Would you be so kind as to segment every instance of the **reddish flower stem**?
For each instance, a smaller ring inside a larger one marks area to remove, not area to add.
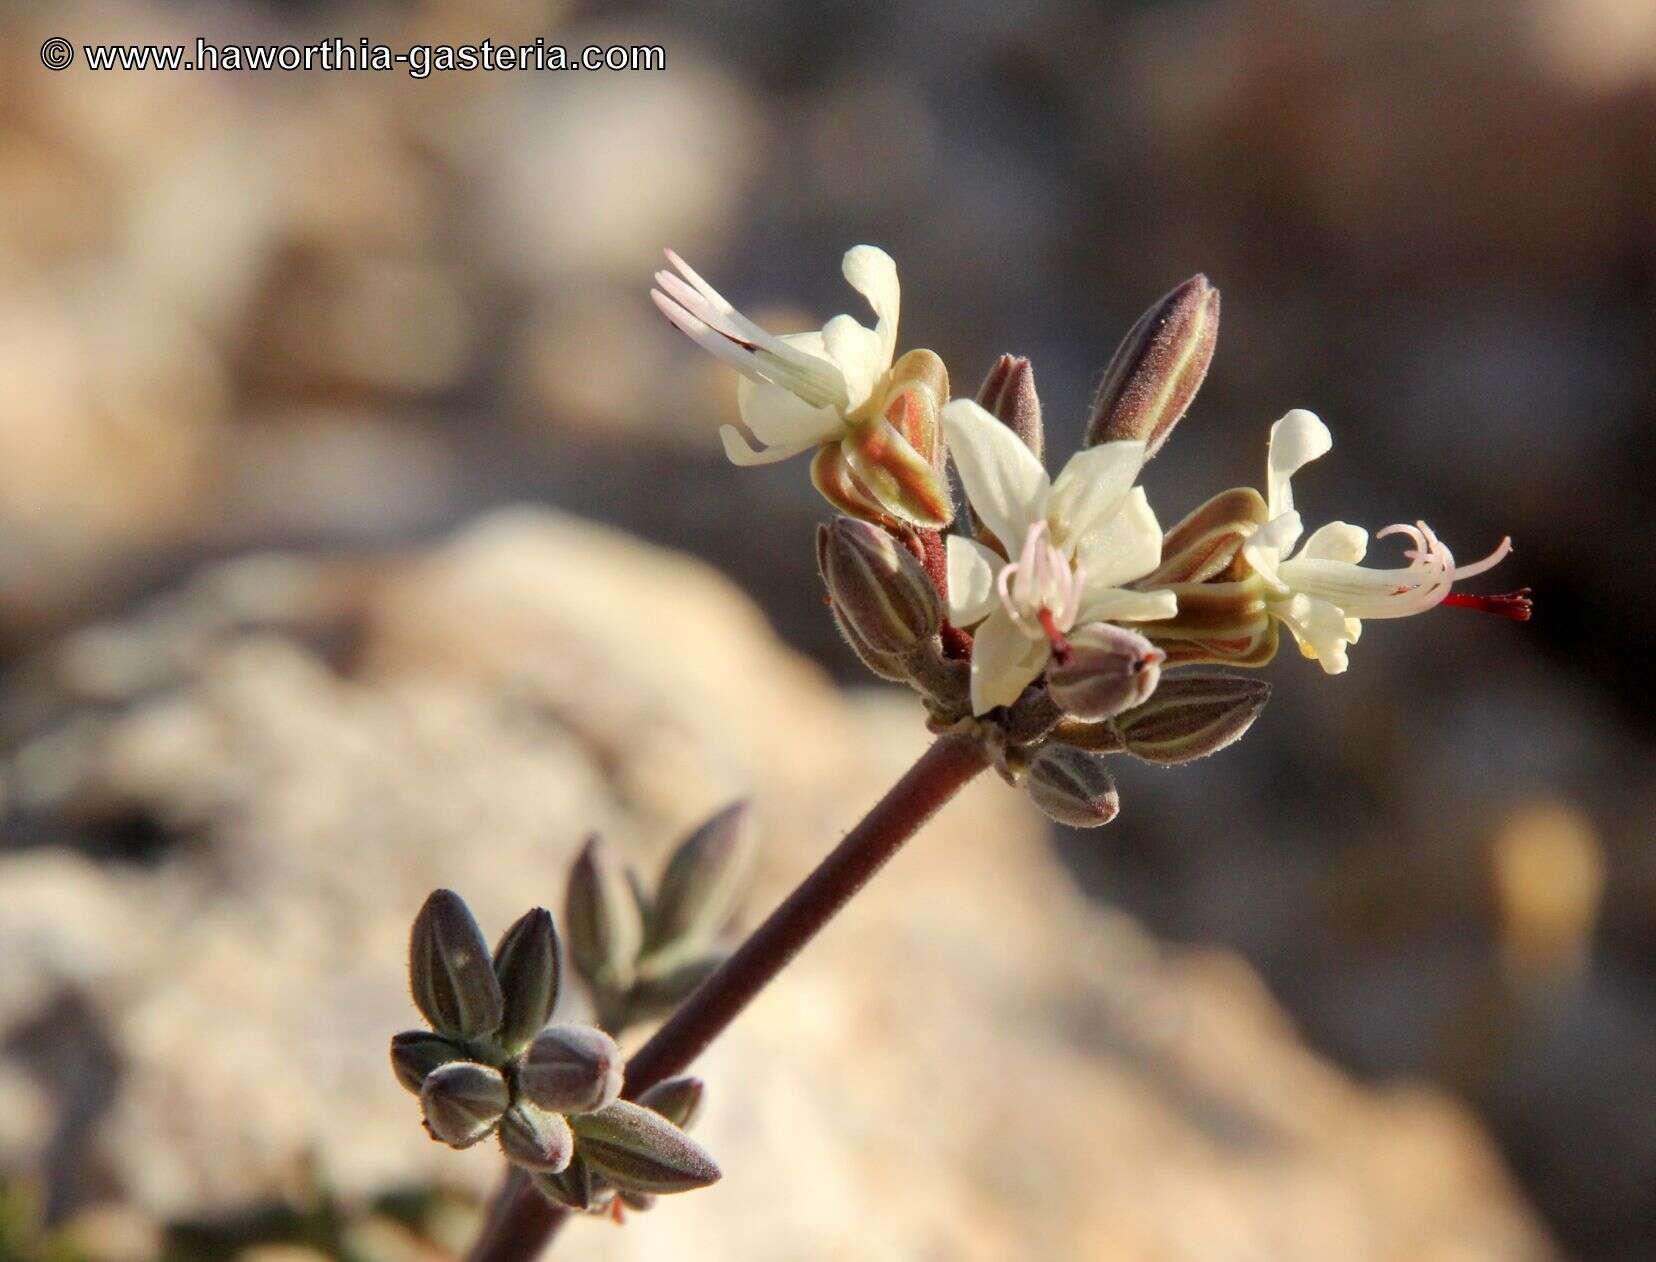
[[[626,1071],[624,1095],[630,1098],[685,1070],[933,814],[988,765],[987,753],[980,742],[962,735],[942,736],[713,975],[698,988],[630,1059]],[[533,1262],[569,1215],[534,1190],[514,1169],[496,1193],[482,1231],[467,1254],[467,1262]]]

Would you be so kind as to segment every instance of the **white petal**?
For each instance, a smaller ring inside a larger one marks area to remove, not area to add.
[[[1268,476],[1267,495],[1268,511],[1273,518],[1292,509],[1293,503],[1290,481],[1291,476],[1305,465],[1327,453],[1332,447],[1331,435],[1325,424],[1314,414],[1304,409],[1296,409],[1287,413],[1271,427],[1268,453]]]
[[[1328,560],[1356,564],[1364,558],[1368,543],[1368,532],[1361,527],[1337,521],[1322,526],[1309,537],[1298,555],[1300,559]]]
[[[900,301],[900,288],[894,262],[885,251],[871,245],[859,245],[846,252],[842,261],[842,271],[847,281],[866,298],[877,317],[877,332],[881,349],[881,372],[891,365],[895,351]]]
[[[1352,623],[1338,606],[1321,599],[1297,594],[1288,601],[1272,607],[1272,611],[1292,632],[1304,656],[1318,661],[1327,674],[1343,673],[1349,666],[1346,646],[1355,640]]]
[[[971,400],[957,399],[943,408],[941,415],[951,453],[970,502],[987,527],[1010,553],[1016,553],[1022,546],[1031,524],[1044,516],[1049,483],[1046,472],[1029,448],[1008,428]]]
[[[1092,590],[1084,600],[1076,620],[1078,625],[1089,622],[1156,621],[1172,617],[1177,613],[1176,595],[1170,591],[1137,592],[1119,588]]]
[[[956,535],[949,535],[946,542],[948,588],[949,592],[949,622],[958,627],[969,627],[984,619],[999,602],[994,585],[999,568],[1005,564],[1000,556],[977,541]]]
[[[1074,560],[1084,569],[1084,590],[1088,592],[1121,586],[1152,572],[1161,561],[1162,532],[1143,489],[1135,487],[1129,493],[1114,516],[1098,525],[1077,543]]]
[[[755,382],[745,377],[738,382],[737,403],[741,420],[762,443],[769,445],[790,445],[810,441],[827,441],[844,432],[845,424],[840,412],[830,407],[814,407],[782,387],[763,382]]]
[[[853,410],[866,401],[880,377],[889,365],[889,360],[882,360],[882,346],[879,335],[847,315],[835,316],[823,329],[821,336],[828,357],[836,366],[844,379],[848,410]]]
[[[997,706],[1011,704],[1043,670],[1050,655],[1050,647],[1045,639],[1032,639],[1017,629],[1003,609],[996,609],[974,632],[971,667],[971,689],[974,714],[982,714]]]
[[[1245,560],[1264,580],[1267,584],[1280,593],[1286,594],[1287,587],[1279,571],[1282,560],[1291,550],[1302,532],[1301,520],[1297,512],[1290,511],[1272,519],[1254,533],[1245,543],[1242,551]]]
[[[1135,441],[1115,441],[1082,450],[1072,457],[1054,481],[1047,508],[1047,516],[1052,526],[1054,543],[1060,547],[1077,542],[1112,518],[1120,507],[1144,463],[1145,444]]]
[[[745,467],[749,467],[777,463],[820,445],[814,439],[787,445],[765,447],[761,450],[755,450],[734,426],[726,425],[720,427],[720,435],[726,456],[732,463]]]

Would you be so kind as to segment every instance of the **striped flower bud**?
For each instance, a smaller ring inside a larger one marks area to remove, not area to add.
[[[1214,352],[1220,315],[1220,293],[1200,273],[1173,290],[1142,315],[1117,348],[1093,402],[1087,434],[1087,446],[1117,440],[1144,441],[1146,461],[1154,456],[1190,405],[1206,373]]]
[[[1054,744],[1042,748],[1031,763],[1025,779],[1032,800],[1047,816],[1060,823],[1079,828],[1093,828],[1109,823],[1119,813],[1120,803],[1115,784],[1105,765],[1104,756],[1067,746]]]
[[[427,1129],[433,1137],[455,1148],[466,1148],[478,1142],[491,1132],[510,1103],[510,1093],[503,1075],[494,1068],[469,1061],[455,1061],[433,1069],[426,1077],[421,1089],[421,1102]]]
[[[414,921],[410,946],[410,981],[415,1004],[438,1033],[466,1039],[486,1038],[499,1028],[503,1015],[503,998],[486,941],[465,902],[451,890],[439,889],[431,894]]]
[[[645,950],[658,950],[683,943],[706,942],[722,929],[734,913],[741,896],[754,848],[750,804],[742,800],[723,809],[695,829],[674,851],[661,877],[650,918]]]
[[[624,1059],[620,1049],[609,1035],[594,1027],[560,1023],[547,1028],[530,1046],[518,1072],[518,1085],[526,1096],[537,1105],[557,1113],[574,1114],[600,1110],[618,1097],[622,1086]]]
[[[1036,390],[1032,367],[1027,358],[1003,354],[988,374],[977,396],[978,404],[1013,431],[1040,461],[1044,457],[1044,435],[1041,407]]]
[[[585,979],[601,987],[624,989],[630,984],[633,969],[643,938],[643,918],[624,861],[612,846],[595,833],[583,849],[571,871],[567,890],[565,926],[572,962]]]
[[[396,1034],[391,1041],[390,1056],[393,1072],[399,1083],[412,1093],[419,1094],[427,1076],[440,1065],[466,1058],[464,1049],[439,1035],[425,1030],[412,1030]]]
[[[1155,691],[1165,653],[1140,634],[1109,623],[1094,622],[1075,629],[1067,637],[1067,651],[1050,665],[1047,672],[1048,691],[1054,701],[1066,712],[1085,721],[1104,720],[1144,702]]]
[[[931,581],[914,557],[888,532],[865,522],[842,516],[818,528],[818,562],[836,614],[874,653],[899,656],[912,650],[938,632],[942,617],[941,603]]]
[[[497,1038],[509,1055],[515,1055],[546,1025],[557,1002],[560,979],[558,940],[550,912],[538,907],[523,915],[502,937],[494,953],[493,966],[503,994],[504,1018]]]
[[[560,1114],[544,1110],[529,1101],[519,1100],[506,1111],[499,1121],[498,1130],[500,1146],[507,1159],[529,1171],[557,1173],[567,1169],[574,1155],[574,1135],[566,1119]]]
[[[592,1170],[620,1190],[647,1193],[676,1193],[710,1185],[722,1176],[718,1166],[703,1148],[659,1113],[630,1101],[616,1100],[601,1111],[572,1118],[579,1151]]]
[[[702,1110],[706,1084],[699,1078],[692,1076],[682,1076],[667,1080],[652,1087],[639,1096],[638,1103],[658,1113],[680,1128],[687,1130],[694,1125]]]
[[[1239,739],[1261,713],[1270,695],[1270,685],[1260,680],[1213,671],[1187,671],[1169,675],[1148,702],[1114,720],[1127,752],[1145,761],[1163,765],[1178,765],[1219,751]]]
[[[559,1172],[538,1172],[532,1175],[532,1183],[538,1190],[556,1205],[575,1212],[585,1212],[593,1208],[596,1192],[591,1168],[578,1151],[565,1169]]]

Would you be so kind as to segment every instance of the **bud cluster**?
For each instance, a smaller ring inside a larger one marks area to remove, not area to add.
[[[754,849],[749,804],[739,801],[714,814],[682,840],[670,856],[652,896],[638,875],[606,840],[595,834],[583,849],[569,876],[565,917],[572,965],[589,986],[600,1026],[615,1033],[670,1012],[724,962],[728,953],[718,940],[737,909]]]
[[[464,900],[450,890],[437,890],[426,900],[411,932],[409,970],[413,1000],[431,1028],[405,1031],[391,1040],[391,1065],[397,1080],[420,1099],[426,1129],[432,1138],[459,1150],[494,1135],[506,1159],[523,1169],[547,1196],[570,1209],[598,1209],[617,1197],[640,1209],[655,1195],[707,1186],[721,1174],[712,1158],[684,1133],[702,1096],[699,1080],[681,1079],[660,1085],[635,1103],[621,1099],[625,1061],[613,1037],[592,1026],[549,1022],[558,1001],[561,977],[559,940],[549,911],[534,908],[507,930],[492,953]]]

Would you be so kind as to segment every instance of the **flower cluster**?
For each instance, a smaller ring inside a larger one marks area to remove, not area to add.
[[[615,1040],[596,1027],[570,1023],[548,1024],[557,1003],[561,976],[558,938],[548,911],[533,909],[508,929],[492,953],[462,898],[440,889],[427,898],[412,927],[409,970],[413,1000],[432,1028],[398,1033],[391,1042],[391,1064],[397,1080],[420,1098],[426,1129],[433,1139],[464,1149],[494,1134],[506,1159],[521,1168],[547,1197],[570,1210],[599,1210],[618,1202],[645,1209],[655,1195],[708,1186],[721,1176],[709,1154],[685,1133],[700,1105],[702,1084],[693,1078],[671,1079],[642,1094],[636,1103],[621,1098],[625,1064]]]
[[[868,668],[920,692],[935,731],[974,731],[992,748],[998,769],[1056,819],[1080,826],[1107,823],[1119,805],[1104,759],[1121,752],[1166,765],[1213,753],[1243,735],[1269,698],[1266,684],[1200,667],[1260,667],[1273,659],[1281,627],[1330,675],[1345,671],[1364,619],[1401,617],[1451,603],[1527,619],[1528,591],[1489,597],[1456,594],[1454,583],[1487,571],[1511,551],[1508,539],[1478,562],[1463,566],[1424,522],[1391,526],[1374,537],[1402,536],[1404,565],[1364,566],[1368,532],[1335,520],[1306,535],[1292,497],[1291,476],[1332,448],[1328,428],[1309,411],[1292,410],[1271,428],[1264,494],[1242,487],[1215,496],[1165,533],[1137,478],[1191,404],[1214,356],[1220,294],[1198,275],[1148,310],[1117,348],[1092,407],[1084,445],[1054,478],[1045,469],[1042,412],[1028,361],[1003,355],[974,399],[949,399],[947,370],[930,350],[895,357],[899,290],[895,265],[883,251],[864,244],[846,252],[842,271],[876,313],[873,330],[842,314],[815,332],[776,337],[747,319],[672,252],[653,296],[660,310],[695,342],[743,374],[737,400],[742,421],[763,446],[757,451],[730,425],[722,431],[727,454],[738,464],[768,463],[813,449],[813,481],[843,516],[818,530],[818,558],[837,624]],[[946,476],[951,459],[968,503],[955,514]]]

